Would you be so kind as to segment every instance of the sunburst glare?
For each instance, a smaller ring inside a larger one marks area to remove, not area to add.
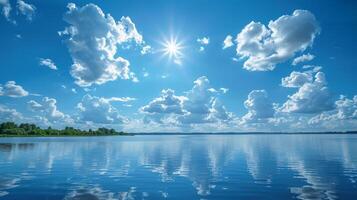
[[[162,51],[163,53],[163,55],[168,56],[170,60],[174,61],[177,64],[181,64],[181,60],[183,56],[182,50],[183,48],[182,43],[177,40],[177,39],[172,38],[169,40],[167,40],[162,43],[163,47]]]

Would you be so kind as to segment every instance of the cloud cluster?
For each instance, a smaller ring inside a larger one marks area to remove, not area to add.
[[[12,121],[16,122],[17,121],[21,119],[22,119],[22,114],[18,112],[14,109],[10,109],[4,106],[0,105],[0,120],[1,122]]]
[[[199,51],[203,51],[205,50],[205,46],[207,46],[210,42],[210,41],[209,37],[204,37],[202,38],[198,38],[197,41],[201,46],[200,45]]]
[[[19,13],[25,16],[27,20],[31,21],[32,20],[34,15],[35,15],[36,9],[35,5],[29,4],[21,0],[18,0],[17,3],[17,7],[19,11]]]
[[[18,85],[17,85],[15,81],[8,81],[4,86],[0,85],[0,96],[2,96],[15,97],[13,98],[28,96],[29,94],[22,86]]]
[[[357,118],[357,95],[356,95],[351,99],[349,99],[345,96],[341,95],[339,99],[335,102],[335,109],[331,111],[324,112],[310,119],[309,123],[312,124],[320,124],[326,122],[331,123],[331,121],[337,122],[335,121],[350,120],[356,120]]]
[[[274,21],[270,21],[267,27],[259,22],[253,21],[246,25],[236,38],[237,46],[236,50],[238,55],[247,59],[244,63],[244,68],[253,71],[266,71],[273,70],[277,64],[284,62],[293,56],[296,52],[303,51],[313,43],[315,36],[319,33],[320,29],[317,21],[312,13],[306,10],[295,10],[292,15],[283,15]]]
[[[315,57],[314,55],[310,54],[304,54],[300,56],[295,58],[292,63],[293,66],[295,66],[299,64],[299,63],[306,62],[313,60]]]
[[[57,100],[53,98],[45,97],[39,102],[32,100],[28,101],[28,107],[32,112],[37,113],[41,113],[43,119],[44,117],[45,121],[52,122],[59,122],[70,123],[72,120],[70,116],[65,114],[57,109]]]
[[[111,101],[107,99],[94,96],[88,94],[83,97],[81,102],[77,104],[77,108],[79,109],[80,114],[80,118],[79,120],[83,122],[89,122],[101,124],[120,124],[124,123],[126,119],[120,115],[118,111],[115,107],[111,105]]]
[[[133,42],[138,45],[144,45],[143,37],[138,32],[135,25],[129,17],[122,17],[118,22],[109,14],[105,15],[101,9],[96,5],[92,4],[88,4],[82,7],[77,7],[74,3],[69,3],[67,11],[64,16],[64,20],[70,25],[63,31],[58,33],[61,35],[66,35],[70,37],[67,40],[67,45],[73,61],[71,74],[75,79],[76,84],[85,87],[94,84],[102,84],[111,81],[116,80],[117,78],[137,80],[134,73],[130,72],[129,65],[129,61],[117,55],[117,45],[123,45],[124,43]]]
[[[25,1],[21,0],[17,0],[17,7],[18,13],[26,17],[27,20],[32,21],[33,18],[36,12],[36,8],[34,5],[26,3]],[[9,0],[0,0],[0,7],[2,7],[2,13],[7,20],[15,24],[16,24],[16,21],[15,21],[10,18],[12,7]]]
[[[248,113],[242,117],[242,121],[248,123],[253,123],[266,122],[267,119],[270,118],[274,117],[275,109],[274,111],[273,105],[271,101],[268,97],[267,91],[263,90],[254,90],[249,93],[248,98],[244,103],[245,108],[248,110]]]
[[[310,114],[319,113],[325,111],[330,110],[334,108],[332,97],[328,89],[326,80],[324,72],[317,72],[315,75],[314,80],[310,80],[305,77],[309,77],[308,73],[311,73],[306,71],[304,76],[299,73],[293,72],[289,77],[283,78],[283,86],[291,87],[292,86],[296,87],[300,86],[297,92],[290,96],[288,96],[288,100],[282,105],[281,111],[285,112],[298,113],[306,113]],[[304,77],[306,78],[294,78],[298,76]]]
[[[57,66],[55,64],[51,59],[47,58],[48,59],[40,58],[39,63],[39,65],[48,67],[49,68],[53,70],[57,70]]]
[[[225,122],[230,120],[233,117],[231,113],[227,112],[226,108],[220,101],[218,97],[220,93],[216,90],[210,87],[209,81],[204,75],[196,80],[195,79],[193,88],[186,92],[184,96],[179,96],[175,95],[174,91],[170,89],[164,90],[161,92],[161,96],[154,99],[147,105],[142,107],[140,111],[145,114],[145,122],[151,121],[161,123],[169,123],[177,125],[187,125],[207,123]]]

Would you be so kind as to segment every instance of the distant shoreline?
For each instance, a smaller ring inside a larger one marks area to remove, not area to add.
[[[203,133],[198,132],[180,133],[181,132],[169,133],[163,133],[165,132],[159,133],[132,133],[130,134],[137,135],[296,135],[319,134],[324,135],[324,134],[328,135],[333,134],[357,134],[357,131],[338,131],[334,132],[211,132],[213,133],[207,132],[201,132]]]
[[[184,135],[345,135],[347,134],[352,135],[357,134],[357,131],[348,131],[344,132],[285,132],[232,132],[228,132],[206,133],[196,133],[198,132],[192,133],[132,133],[105,135],[4,135],[0,134],[0,138],[26,137],[45,137],[49,138],[50,137],[98,137],[119,136],[148,136],[153,135],[151,136],[159,135],[163,136]]]

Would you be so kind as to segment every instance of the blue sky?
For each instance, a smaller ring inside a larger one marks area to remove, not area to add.
[[[63,127],[67,125],[83,128],[104,126],[133,132],[152,131],[304,131],[349,130],[357,128],[357,84],[356,75],[357,29],[356,2],[352,1],[260,1],[153,1],[149,3],[142,1],[30,1],[0,0],[1,15],[0,20],[1,33],[0,42],[0,121],[33,122],[41,126]]]

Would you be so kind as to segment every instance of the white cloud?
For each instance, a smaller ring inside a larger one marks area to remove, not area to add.
[[[9,2],[9,0],[0,0],[0,5],[2,8],[2,13],[7,20],[10,21],[10,15],[11,9],[12,11],[11,4]]]
[[[114,101],[120,102],[124,102],[135,101],[136,99],[137,98],[129,97],[113,97],[109,98],[102,98],[110,102],[116,102]]]
[[[223,42],[223,49],[225,49],[233,46],[234,45],[233,41],[233,37],[231,35],[227,35],[224,41]]]
[[[24,90],[22,86],[18,85],[17,86],[15,81],[8,81],[4,86],[0,85],[0,96],[5,96],[14,97],[22,97],[30,95],[28,94],[30,93],[25,90]]]
[[[200,45],[199,51],[201,51],[201,52],[205,50],[205,46],[207,46],[210,42],[210,41],[209,37],[205,37],[201,38],[198,38],[197,41],[201,46]]]
[[[199,44],[203,45],[207,45],[211,42],[210,41],[209,37],[204,37],[202,38],[198,38],[197,41]]]
[[[252,22],[245,26],[243,30],[238,34],[236,39],[237,45],[236,52],[243,58],[248,58],[244,63],[244,68],[253,71],[266,71],[273,70],[277,64],[281,63],[292,57],[297,52],[303,51],[313,43],[315,37],[319,32],[320,28],[313,14],[305,10],[295,10],[292,15],[284,15],[274,21],[270,21],[267,27],[259,22]]]
[[[282,86],[284,87],[288,87],[292,88],[301,87],[306,83],[312,82],[313,78],[311,73],[305,72],[298,72],[294,71],[287,77],[282,78]]]
[[[217,97],[218,91],[210,87],[209,80],[203,76],[194,81],[194,85],[192,89],[186,92],[184,96],[179,96],[175,95],[172,89],[163,90],[160,97],[156,98],[147,105],[142,107],[140,110],[145,114],[145,120],[163,123],[168,123],[180,126],[189,125],[208,123],[214,123],[227,122],[233,117],[232,113],[227,112],[224,106]]]
[[[89,122],[101,124],[120,124],[124,123],[126,119],[120,115],[118,111],[115,107],[111,105],[110,101],[107,99],[89,95],[87,93],[82,99],[82,100],[77,106],[80,112],[80,121],[87,122]]]
[[[36,9],[35,5],[29,4],[21,0],[18,0],[17,3],[17,7],[19,11],[19,13],[20,13],[25,16],[27,20],[31,21],[32,20],[34,15],[35,15]]]
[[[22,114],[18,112],[14,109],[10,109],[4,106],[0,105],[0,121],[3,122],[10,121],[15,122],[23,118]]]
[[[248,123],[253,123],[266,122],[267,119],[273,117],[275,112],[273,105],[268,96],[267,92],[264,90],[254,90],[249,93],[248,98],[244,103],[245,108],[248,110],[248,113],[242,117],[243,122]]]
[[[57,100],[53,98],[45,97],[44,97],[41,102],[36,102],[38,101],[32,100],[28,101],[28,107],[32,112],[37,113],[39,112],[43,114],[43,118],[45,118],[45,121],[53,122],[57,122],[64,123],[62,122],[68,123],[72,122],[72,120],[70,116],[65,114],[57,109]]]
[[[302,55],[298,57],[297,57],[293,60],[292,65],[294,65],[294,66],[300,63],[310,61],[314,59],[315,57],[314,55],[310,54],[306,54]]]
[[[141,54],[145,55],[146,54],[150,53],[152,51],[152,47],[150,45],[147,45],[143,46],[141,50]]]
[[[133,42],[138,45],[146,44],[138,32],[135,25],[129,17],[122,17],[118,22],[109,14],[105,15],[99,7],[93,4],[89,4],[78,8],[75,4],[71,3],[67,6],[69,10],[64,14],[64,19],[70,26],[58,34],[63,35],[68,35],[67,45],[73,60],[71,74],[75,79],[76,84],[85,87],[94,84],[102,84],[119,78],[136,80],[135,74],[129,71],[129,61],[117,55],[117,45],[123,45],[129,42]]]
[[[288,100],[284,104],[281,109],[283,112],[304,113],[311,113],[311,114],[333,109],[332,97],[327,87],[327,83],[325,79],[325,74],[322,72],[317,72],[313,81],[304,83],[298,90],[294,95],[288,96]]]
[[[331,121],[348,120],[356,120],[357,118],[357,95],[356,95],[351,99],[349,99],[345,96],[341,95],[339,101],[338,99],[335,103],[335,109],[331,111],[324,112],[312,118],[309,122],[310,124],[314,124],[326,122],[331,123]]]
[[[228,88],[220,88],[220,89],[224,95],[226,93],[230,90]]]
[[[41,66],[45,66],[53,70],[57,70],[57,66],[55,64],[51,59],[47,58],[48,59],[40,58],[39,63]]]

